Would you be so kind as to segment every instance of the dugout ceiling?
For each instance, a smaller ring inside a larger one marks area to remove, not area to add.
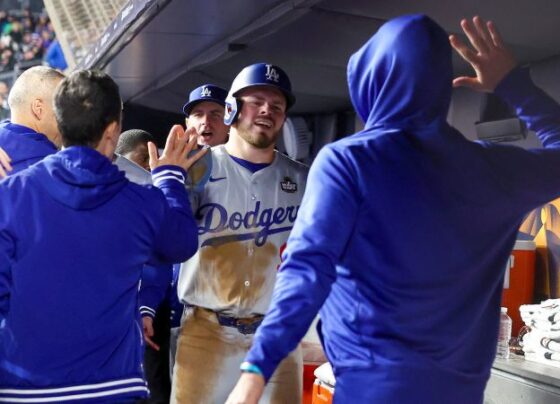
[[[345,73],[348,57],[387,19],[400,14],[419,12],[427,13],[450,32],[458,32],[461,17],[477,14],[494,20],[518,58],[524,62],[534,62],[557,56],[560,52],[560,2],[544,0],[521,1],[509,0],[480,1],[408,0],[293,0],[289,1],[267,0],[131,0],[124,16],[120,14],[81,67],[104,68],[120,85],[124,101],[162,110],[180,112],[189,90],[205,82],[211,82],[227,88],[235,75],[245,65],[264,60],[281,66],[289,73],[298,100],[293,112],[300,113],[330,112],[349,109]],[[456,72],[467,72],[467,66],[455,57]]]

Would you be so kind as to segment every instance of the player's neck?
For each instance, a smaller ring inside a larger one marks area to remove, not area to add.
[[[231,136],[225,146],[226,150],[229,155],[254,163],[260,164],[263,163],[269,164],[273,162],[274,158],[274,145],[264,149],[258,148],[240,139],[236,136]]]

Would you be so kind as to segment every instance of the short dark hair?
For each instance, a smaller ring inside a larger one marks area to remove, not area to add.
[[[118,86],[109,75],[101,71],[91,70],[81,70],[73,73],[62,81],[56,91],[54,98],[54,111],[57,123],[62,136],[62,142],[64,146],[83,146],[96,147],[101,139],[104,132],[108,125],[114,122],[120,123],[121,118],[122,104]]]
[[[139,129],[132,129],[124,132],[120,135],[116,149],[116,153],[123,155],[127,153],[131,152],[136,149],[139,144],[145,144],[148,142],[154,142],[154,138],[149,132]]]

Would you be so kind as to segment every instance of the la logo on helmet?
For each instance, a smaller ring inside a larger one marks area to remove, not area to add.
[[[272,65],[268,64],[266,66],[266,70],[265,76],[268,81],[271,81],[278,82],[280,77],[276,70]]]
[[[211,95],[211,90],[209,88],[205,87],[202,88],[200,96],[203,97],[210,97]]]

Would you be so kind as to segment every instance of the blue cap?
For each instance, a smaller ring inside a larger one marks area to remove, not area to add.
[[[183,112],[188,116],[193,108],[197,103],[205,101],[214,102],[219,104],[225,107],[225,100],[227,96],[227,90],[212,84],[205,84],[201,86],[196,88],[190,92],[188,101],[183,107]]]

